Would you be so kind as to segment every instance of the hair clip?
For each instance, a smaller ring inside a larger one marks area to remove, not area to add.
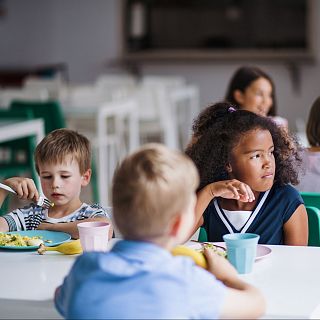
[[[237,110],[233,107],[229,107],[228,110],[229,113],[235,112]]]

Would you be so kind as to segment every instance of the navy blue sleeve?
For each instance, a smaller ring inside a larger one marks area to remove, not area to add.
[[[285,196],[287,200],[288,198],[288,205],[286,206],[286,210],[282,213],[284,214],[283,219],[284,223],[285,223],[289,220],[296,210],[301,204],[304,204],[304,202],[300,194],[293,186],[289,185],[287,185],[285,189]]]

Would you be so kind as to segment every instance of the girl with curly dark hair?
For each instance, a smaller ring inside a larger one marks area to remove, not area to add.
[[[229,233],[248,232],[260,234],[260,243],[268,244],[307,245],[308,237],[308,228],[307,213],[300,194],[290,184],[298,184],[298,170],[301,163],[300,151],[297,142],[283,129],[278,126],[270,119],[245,110],[237,110],[230,103],[217,103],[204,110],[195,121],[193,128],[193,143],[188,146],[186,152],[194,161],[199,171],[200,177],[200,182],[196,212],[197,227],[203,225],[207,232],[209,241],[222,241],[222,235]]]

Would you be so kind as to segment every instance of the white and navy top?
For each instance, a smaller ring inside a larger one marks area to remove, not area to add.
[[[80,208],[73,212],[68,215],[58,219],[48,217],[48,209],[43,208],[36,205],[32,204],[23,208],[17,209],[3,216],[3,217],[7,222],[9,226],[9,231],[16,231],[33,230],[37,229],[41,222],[54,223],[73,222],[77,220],[83,220],[88,218],[105,217],[110,218],[109,213],[110,208],[106,209],[97,204],[90,205],[83,203]]]
[[[206,230],[208,235],[208,241],[215,242],[223,241],[222,235],[230,233],[254,233],[260,235],[259,243],[264,244],[276,245],[283,244],[283,225],[287,222],[298,207],[304,203],[298,191],[290,185],[280,186],[275,183],[270,190],[260,193],[256,206],[253,211],[237,212],[229,211],[225,210],[220,207],[220,198],[216,198],[211,201],[204,213],[204,222],[203,226]]]

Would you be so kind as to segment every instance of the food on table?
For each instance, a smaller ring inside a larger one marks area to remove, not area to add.
[[[34,237],[23,236],[19,234],[15,234],[1,233],[0,231],[0,246],[15,246],[19,247],[32,246],[36,246],[41,245],[39,244],[44,242],[42,241],[40,236],[32,236]]]
[[[57,251],[68,255],[79,254],[83,252],[79,238],[78,240],[71,241],[63,243],[57,246],[51,247],[47,247],[43,244],[40,244],[40,245],[37,251],[38,251],[38,253],[42,255],[47,251]]]
[[[215,245],[211,243],[204,243],[203,242],[201,250],[200,248],[199,251],[202,252],[203,252],[204,248],[208,248],[213,250],[216,253],[221,256],[226,258],[227,256],[227,252],[225,248]]]
[[[204,248],[208,248],[212,250],[219,255],[226,258],[227,257],[227,253],[225,248],[215,245],[211,243],[201,243],[201,248],[199,249],[193,249],[189,247],[182,245],[176,246],[176,247],[172,249],[171,253],[175,256],[180,255],[188,256],[192,258],[197,265],[206,269],[207,269],[207,262],[205,257],[203,253]]]
[[[191,257],[197,265],[206,269],[207,269],[207,262],[205,257],[202,252],[197,251],[186,246],[180,245],[172,249],[171,253],[175,256],[182,255]]]
[[[43,243],[43,240],[36,238],[32,238],[28,240],[27,241],[27,245],[30,246],[38,246]]]

